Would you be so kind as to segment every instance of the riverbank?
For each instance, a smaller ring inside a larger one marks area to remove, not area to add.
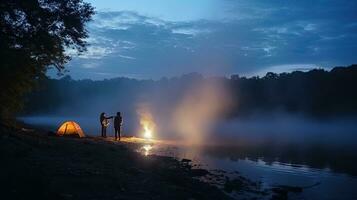
[[[54,136],[54,133],[39,129],[14,128],[10,126],[0,125],[0,194],[2,199],[87,199],[125,199],[129,200],[150,199],[262,199],[270,200],[289,199],[296,199],[305,188],[292,186],[278,185],[262,187],[262,181],[254,182],[241,175],[239,171],[227,172],[223,170],[206,170],[188,160],[177,157],[160,156],[151,153],[144,147],[161,144],[170,145],[164,141],[156,140],[150,140],[128,137],[119,142],[109,138],[104,139],[100,137],[72,138]],[[141,152],[136,152],[140,148]]]
[[[44,132],[37,131],[21,130],[10,127],[1,126],[0,143],[0,152],[1,168],[0,172],[1,190],[1,199],[130,199],[230,199],[225,193],[213,186],[193,178],[194,174],[189,167],[178,161],[169,157],[153,156],[144,156],[129,149],[126,145],[107,141],[97,138],[86,138],[80,139],[49,136]]]

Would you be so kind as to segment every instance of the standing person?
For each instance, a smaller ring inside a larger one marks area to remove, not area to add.
[[[106,136],[106,129],[109,125],[109,119],[114,118],[112,117],[106,117],[104,112],[103,111],[100,115],[101,132],[101,136],[105,138]]]
[[[121,112],[117,112],[117,114],[114,119],[114,123],[115,135],[115,141],[116,139],[117,141],[118,137],[120,142],[121,132],[121,128],[123,120],[122,119]]]

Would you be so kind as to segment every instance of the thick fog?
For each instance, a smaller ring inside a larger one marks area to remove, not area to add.
[[[223,120],[215,127],[214,132],[218,134],[212,134],[226,144],[243,143],[254,143],[258,144],[267,143],[275,143],[276,145],[289,143],[302,144],[310,145],[311,144],[334,145],[338,146],[345,145],[353,145],[357,144],[357,118],[354,117],[344,118],[339,117],[326,119],[318,119],[309,117],[299,114],[277,112],[273,113],[258,114],[248,118]]]
[[[72,120],[78,122],[86,134],[95,136],[100,134],[99,113],[104,112],[109,116],[113,116],[118,110],[122,113],[124,121],[123,126],[123,135],[142,137],[145,126],[151,129],[153,137],[159,139],[173,139],[183,141],[188,144],[214,144],[221,143],[233,145],[238,144],[256,144],[269,142],[280,143],[307,143],[356,144],[357,124],[357,118],[351,117],[333,117],[321,119],[308,116],[304,114],[281,111],[258,112],[248,115],[229,115],[232,109],[240,106],[228,85],[226,79],[218,78],[212,78],[206,79],[194,74],[177,80],[143,81],[120,79],[116,81],[102,82],[83,81],[79,82],[71,81],[60,83],[60,87],[51,87],[57,89],[50,92],[46,91],[37,97],[42,102],[37,102],[37,107],[32,105],[34,109],[21,117],[25,122],[49,128],[54,131],[63,121]],[[113,127],[111,123],[108,133],[113,134]]]
[[[88,88],[88,93],[81,91],[80,93],[71,87],[71,89],[60,88],[57,92],[62,93],[65,97],[61,100],[56,101],[51,108],[46,108],[44,112],[39,112],[35,114],[28,114],[21,117],[24,121],[32,124],[45,125],[54,129],[64,121],[69,120],[77,121],[85,132],[89,135],[99,135],[100,126],[99,115],[101,112],[105,112],[107,116],[114,116],[116,112],[121,112],[123,116],[123,135],[141,136],[144,127],[148,127],[152,130],[154,138],[171,139],[178,139],[190,143],[201,143],[211,130],[216,122],[225,116],[232,100],[224,82],[218,79],[212,79],[206,80],[201,77],[195,78],[188,77],[186,82],[174,81],[166,84],[165,80],[158,82],[148,81],[131,83],[131,85],[127,85],[122,82],[120,87],[113,86],[109,88],[104,86],[100,86],[96,88]],[[53,101],[40,97],[41,101]],[[44,106],[40,104],[41,109]],[[112,129],[111,125],[108,129]]]

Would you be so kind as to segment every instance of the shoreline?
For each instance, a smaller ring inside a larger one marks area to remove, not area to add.
[[[232,199],[220,190],[213,186],[193,178],[191,169],[185,166],[181,162],[169,157],[149,155],[145,156],[133,151],[123,144],[113,144],[100,138],[69,138],[49,136],[45,133],[41,133],[36,130],[32,132],[25,132],[19,129],[1,126],[0,143],[0,156],[2,163],[0,172],[2,196],[6,199],[213,199]]]
[[[53,136],[44,130],[8,127],[0,125],[0,158],[3,162],[0,168],[1,192],[5,199],[159,199],[288,199],[291,193],[296,194],[301,193],[304,188],[289,186],[273,186],[269,188],[261,188],[262,182],[254,182],[242,176],[237,171],[235,178],[229,178],[224,170],[212,170],[208,171],[192,164],[191,160],[150,154],[146,155],[135,151],[140,145],[153,143],[153,141],[137,138],[126,138],[120,142],[115,141],[110,138],[92,137],[79,138],[61,137]]]

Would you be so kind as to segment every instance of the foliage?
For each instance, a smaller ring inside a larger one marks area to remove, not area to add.
[[[89,4],[79,0],[7,0],[0,3],[0,58],[1,62],[0,73],[0,78],[1,82],[0,87],[0,118],[7,118],[12,116],[15,112],[21,108],[24,94],[28,93],[33,88],[37,81],[45,77],[45,74],[48,68],[53,67],[57,69],[60,74],[64,71],[64,64],[69,61],[70,57],[65,53],[67,49],[71,49],[80,53],[86,50],[86,43],[84,39],[88,36],[84,24],[90,20],[94,12],[93,8]]]
[[[357,95],[354,88],[357,84],[357,64],[347,67],[337,67],[329,71],[317,69],[306,72],[297,71],[290,73],[282,73],[278,74],[269,72],[263,78],[255,77],[249,78],[233,75],[230,79],[220,78],[228,88],[233,97],[234,103],[228,115],[231,117],[246,116],[260,112],[270,112],[280,111],[305,114],[320,117],[339,115],[357,115]],[[154,104],[163,112],[171,109],[182,97],[187,89],[199,81],[210,81],[194,73],[169,79],[165,78],[157,81],[122,78],[101,81],[83,80],[73,80],[69,77],[58,80],[54,79],[47,79],[44,83],[48,88],[30,95],[28,99],[27,114],[51,114],[58,113],[60,109],[64,114],[75,114],[87,112],[97,113],[103,110],[119,110],[127,112],[135,112],[135,106],[139,103],[144,102]]]
[[[338,114],[346,115],[353,114],[357,114],[357,95],[354,91],[354,88],[357,83],[357,65],[352,65],[348,67],[335,67],[330,71],[326,71],[322,69],[315,69],[307,72],[295,71],[291,73],[283,73],[277,74],[269,72],[266,76],[257,79],[253,78],[248,79],[243,77],[235,80],[230,83],[235,95],[237,103],[233,115],[237,116],[246,113],[251,113],[255,111],[263,112],[267,112],[279,110],[283,111],[308,114],[316,116],[329,116]]]

